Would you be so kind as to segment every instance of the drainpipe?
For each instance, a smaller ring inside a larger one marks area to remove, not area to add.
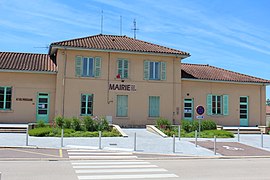
[[[175,107],[176,109],[175,104],[175,97],[176,99],[175,94],[175,57],[173,60],[173,124],[175,124]]]
[[[65,57],[64,64],[64,71],[63,82],[63,86],[62,84],[63,88],[63,94],[62,99],[63,97],[62,102],[62,115],[64,118],[65,114],[65,89],[66,85],[65,84],[66,74],[66,70],[67,56],[66,48],[63,50],[65,50],[64,53]]]
[[[110,101],[109,96],[109,87],[110,81],[109,83],[110,79],[109,80],[110,76],[110,68],[111,54],[112,53],[108,52],[108,69],[107,74],[108,72],[107,79],[107,103],[109,104],[113,101]]]

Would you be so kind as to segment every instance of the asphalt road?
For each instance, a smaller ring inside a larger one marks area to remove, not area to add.
[[[165,178],[169,180],[217,180],[215,179],[224,180],[243,180],[269,180],[270,178],[269,169],[270,159],[254,158],[252,159],[210,159],[166,160],[146,160],[146,162],[158,169],[163,169],[168,170],[164,173],[179,176],[177,177]],[[2,180],[42,180],[55,179],[78,180],[75,170],[70,161],[0,161],[0,170],[2,173]],[[113,177],[117,175],[122,178],[128,174],[121,172],[115,172]],[[113,163],[121,162],[124,160],[115,160],[109,162]],[[83,161],[74,161],[76,162],[83,163],[88,162],[85,160]],[[164,178],[155,178],[151,179],[160,180]],[[106,173],[100,174],[100,176],[106,175]],[[145,178],[136,178],[140,180]],[[101,168],[102,172],[105,168]],[[103,160],[99,162],[105,162]]]
[[[269,158],[255,158],[251,159],[204,159],[172,160],[156,160],[148,161],[162,168],[166,168],[169,171],[179,176],[177,179],[190,180],[250,180],[269,180],[270,178],[269,168],[270,160]]]

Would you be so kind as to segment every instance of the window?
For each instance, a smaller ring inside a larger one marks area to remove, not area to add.
[[[160,117],[160,97],[158,96],[149,96],[149,117]]]
[[[93,116],[93,94],[82,94],[81,97],[81,115],[86,115]]]
[[[210,115],[228,115],[228,95],[216,95],[208,94],[207,97],[207,114]]]
[[[86,77],[100,77],[101,69],[101,58],[99,57],[88,57],[76,56],[75,63],[75,72],[77,77],[81,77],[79,76]]]
[[[187,120],[192,120],[193,118],[193,99],[184,99],[184,119]]]
[[[166,62],[160,62],[148,61],[144,61],[144,79],[147,80],[166,80]]]
[[[11,110],[11,106],[12,92],[12,88],[10,87],[0,87],[0,110]]]
[[[119,117],[128,117],[128,96],[126,95],[117,95],[117,111],[116,116]]]
[[[129,69],[129,63],[127,59],[118,59],[117,68],[117,72],[121,79],[128,79],[129,75],[128,71]]]

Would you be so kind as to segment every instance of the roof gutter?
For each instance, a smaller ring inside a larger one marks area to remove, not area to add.
[[[50,45],[49,54],[50,55],[54,53],[53,50],[55,48],[62,49],[75,50],[90,51],[107,52],[116,52],[121,53],[138,54],[155,55],[165,56],[181,58],[182,59],[189,57],[190,57],[190,55],[186,55],[176,54],[177,53],[173,54],[160,53],[144,52],[129,51],[121,50],[106,49],[102,49],[86,48],[74,47],[66,46]]]
[[[0,72],[10,72],[15,73],[13,72],[22,73],[29,73],[44,74],[57,74],[57,71],[36,71],[22,70],[10,70],[0,69]]]
[[[266,86],[270,85],[270,83],[261,82],[263,83],[255,82],[244,82],[230,81],[214,80],[209,80],[197,79],[185,78],[181,78],[181,80],[188,81],[203,82],[210,82],[225,83],[240,84],[255,85],[262,85]]]

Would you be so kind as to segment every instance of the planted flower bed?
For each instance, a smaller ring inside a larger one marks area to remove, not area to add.
[[[216,128],[216,124],[214,121],[208,120],[203,120],[201,124],[201,130],[200,137],[203,138],[212,138],[215,136],[218,138],[233,138],[234,136],[234,134],[230,132],[223,130],[217,130]],[[181,123],[181,137],[184,137],[191,138],[195,136],[195,130],[199,131],[199,125],[198,121],[190,121],[182,120]],[[171,124],[169,120],[163,118],[159,118],[157,121],[156,125],[159,130],[160,130],[168,136],[174,136],[172,135],[178,136],[178,127]]]
[[[44,121],[38,121],[35,128],[28,131],[30,136],[45,137],[60,137],[61,135],[61,129],[64,129],[64,137],[98,137],[98,131],[102,131],[102,136],[105,137],[118,137],[122,135],[115,129],[111,126],[109,124],[105,117],[98,117],[92,118],[88,116],[86,116],[82,119],[76,118],[75,117],[71,118],[65,118],[58,116],[54,119],[53,125],[49,125],[44,123]]]

